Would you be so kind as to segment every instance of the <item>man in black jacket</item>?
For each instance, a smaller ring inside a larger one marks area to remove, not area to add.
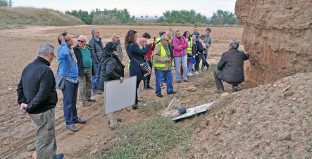
[[[230,84],[232,84],[232,88],[233,92],[238,91],[238,84],[241,84],[244,80],[244,71],[243,64],[244,66],[244,61],[249,59],[249,54],[242,51],[237,50],[239,46],[239,42],[234,41],[230,43],[229,47],[229,51],[223,53],[221,59],[218,64],[217,68],[218,69],[214,71],[214,75],[218,92],[224,92],[224,87],[221,80],[222,80]]]
[[[92,85],[91,76],[94,75],[94,65],[92,59],[91,52],[91,48],[90,46],[86,44],[86,38],[83,34],[78,37],[78,45],[77,45],[73,48],[75,56],[76,56],[77,60],[78,70],[79,88],[79,92],[80,96],[83,106],[91,106],[91,102],[95,102],[96,100],[95,99],[91,99],[91,93]]]
[[[54,47],[49,44],[41,44],[39,50],[39,54],[38,58],[31,63],[27,65],[23,71],[22,76],[17,88],[18,102],[20,106],[20,110],[25,110],[25,113],[20,113],[23,114],[28,113],[36,125],[36,155],[38,159],[45,158],[49,159],[56,158],[63,158],[63,154],[56,155],[56,149],[55,126],[55,113],[54,108],[58,100],[56,91],[55,86],[55,81],[53,73],[49,66],[54,57]]]

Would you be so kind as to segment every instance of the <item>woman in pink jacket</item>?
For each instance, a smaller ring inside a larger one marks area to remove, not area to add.
[[[182,37],[181,34],[179,30],[177,29],[175,33],[175,37],[173,43],[173,56],[175,61],[176,79],[176,80],[179,84],[181,81],[180,68],[182,62],[183,73],[183,76],[184,82],[188,82],[187,75],[187,51],[188,43],[183,35]]]

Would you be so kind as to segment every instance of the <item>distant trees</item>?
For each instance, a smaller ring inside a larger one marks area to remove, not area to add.
[[[198,13],[194,10],[174,10],[168,11],[163,12],[163,16],[159,17],[155,16],[156,20],[154,21],[163,25],[169,25],[167,24],[174,25],[184,24],[188,25],[190,24],[200,26],[203,24],[219,25],[232,24],[239,24],[236,17],[232,12],[220,10],[217,10],[210,19],[200,13]],[[88,11],[78,10],[67,11],[64,13],[80,18],[84,23],[89,25],[91,24],[95,24],[99,25],[104,24],[128,24],[126,23],[132,24],[137,22],[135,16],[131,16],[127,9],[119,10],[115,8],[111,10],[107,9],[102,10],[98,9],[92,10],[89,14]],[[142,15],[137,19],[146,20],[149,18],[148,15],[144,16]],[[0,2],[8,2],[5,0],[0,0]],[[139,22],[143,25],[144,20]]]
[[[238,22],[236,17],[232,12],[220,10],[217,10],[217,11],[213,13],[213,15],[210,20],[210,24],[215,25],[234,24],[238,24],[240,22]]]
[[[127,9],[119,10],[115,8],[111,10],[105,9],[102,12],[101,10],[97,8],[97,9],[91,11],[91,13],[89,13],[86,11],[81,10],[77,11],[78,10],[66,11],[65,13],[79,18],[86,24],[98,24],[96,25],[105,24],[124,24],[129,22],[133,22],[135,21],[135,17],[133,16],[131,17]]]
[[[158,20],[159,23],[165,22],[170,23],[183,23],[181,24],[188,23],[195,24],[196,22],[207,23],[208,23],[208,20],[206,16],[199,14],[201,13],[196,13],[195,10],[189,10],[191,11],[183,10],[179,10],[181,11],[175,10],[171,10],[173,11],[165,11],[161,17]]]
[[[80,10],[76,11],[78,10],[73,10],[71,11],[65,11],[65,15],[66,14],[72,15],[81,19],[84,23],[89,25],[92,24],[92,23],[93,16],[92,11],[90,15],[87,11]]]
[[[10,0],[0,0],[0,7],[12,7],[13,2]]]

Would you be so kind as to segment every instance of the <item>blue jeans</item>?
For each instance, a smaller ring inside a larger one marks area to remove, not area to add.
[[[204,66],[209,67],[209,65],[207,61],[207,55],[209,54],[203,54],[201,55],[202,63],[202,67],[200,68],[204,68]]]
[[[187,80],[187,55],[182,55],[182,57],[174,57],[175,62],[176,76],[176,81],[180,81],[181,79],[180,72],[181,62],[182,64],[183,72],[183,76],[184,80]]]
[[[193,65],[190,61],[188,69],[188,73],[191,73],[192,71]]]
[[[164,78],[166,83],[167,89],[167,94],[173,91],[173,84],[172,86],[173,77],[171,69],[170,69],[166,71],[162,71],[155,68],[155,81],[156,79],[155,84],[156,85],[155,92],[157,94],[161,94],[161,83]]]
[[[67,80],[65,80],[65,87],[62,91],[63,95],[63,106],[64,116],[66,124],[66,126],[72,125],[74,121],[78,119],[76,105],[77,99],[78,83],[73,83]]]
[[[98,90],[98,86],[100,77],[101,67],[102,63],[100,62],[96,63],[94,63],[94,68],[95,74],[96,75],[92,76],[92,91],[95,92]]]

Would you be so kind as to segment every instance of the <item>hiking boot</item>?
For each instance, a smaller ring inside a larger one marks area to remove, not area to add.
[[[233,86],[232,89],[233,93],[234,92],[240,91],[239,90],[238,86]]]
[[[102,92],[100,91],[95,91],[94,94],[101,95],[102,95]]]
[[[161,94],[157,94],[155,95],[161,98],[164,96]]]
[[[148,90],[149,89],[153,89],[154,88],[149,85],[147,85]]]
[[[86,120],[83,120],[79,118],[77,120],[73,121],[75,123],[86,124]]]
[[[172,91],[168,93],[166,94],[176,94],[178,92],[174,91]]]
[[[181,80],[175,82],[180,83],[181,83]]]
[[[96,99],[88,99],[89,102],[96,102]]]
[[[184,82],[189,82],[189,80],[184,80]]]
[[[79,131],[79,127],[78,129],[73,123],[72,125],[66,126],[66,128],[74,132],[75,132]]]
[[[91,103],[87,101],[85,102],[83,102],[83,106],[91,106]]]

